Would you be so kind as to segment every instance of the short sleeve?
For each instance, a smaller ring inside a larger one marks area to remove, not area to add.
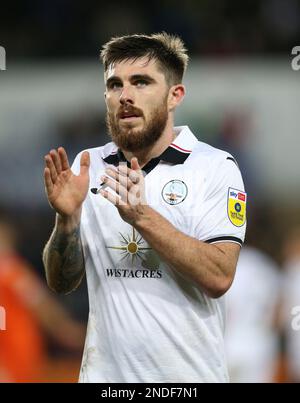
[[[241,173],[234,158],[228,154],[224,154],[218,163],[212,163],[209,173],[205,182],[201,210],[201,214],[195,228],[195,235],[197,239],[210,243],[223,242],[234,242],[242,245],[245,237],[246,223],[246,211],[247,195],[245,191]]]
[[[78,153],[80,154],[77,154],[71,166],[71,168],[72,172],[76,175],[79,175],[80,171],[80,161],[82,152]]]

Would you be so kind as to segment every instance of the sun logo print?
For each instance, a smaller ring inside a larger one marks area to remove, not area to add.
[[[105,246],[109,249],[120,250],[122,257],[120,261],[127,259],[131,259],[132,266],[139,259],[144,262],[146,258],[146,251],[153,249],[150,247],[142,246],[146,244],[141,235],[137,234],[133,226],[132,228],[132,234],[128,234],[125,236],[119,232],[121,239],[121,245],[117,246]]]

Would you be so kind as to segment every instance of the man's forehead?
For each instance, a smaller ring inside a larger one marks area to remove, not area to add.
[[[146,56],[136,59],[129,59],[114,63],[108,66],[106,73],[106,80],[112,76],[134,75],[139,74],[163,74],[159,68],[157,60],[154,59],[150,59]]]

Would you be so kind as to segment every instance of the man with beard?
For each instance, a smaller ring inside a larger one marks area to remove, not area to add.
[[[85,347],[80,376],[80,382],[226,382],[228,378],[223,344],[224,310],[223,296],[232,283],[241,244],[244,240],[246,196],[240,172],[233,156],[197,140],[187,126],[174,127],[174,112],[186,93],[182,81],[189,57],[180,38],[163,33],[152,35],[131,35],[115,38],[104,45],[101,54],[104,70],[107,123],[112,142],[80,153],[70,168],[65,150],[60,147],[45,156],[45,187],[50,205],[57,211],[55,228],[45,248],[43,257],[48,285],[57,292],[68,293],[77,287],[86,271],[89,292],[90,312]]]

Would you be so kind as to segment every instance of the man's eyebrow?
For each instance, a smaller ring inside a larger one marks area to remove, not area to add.
[[[130,81],[144,80],[150,83],[153,83],[157,81],[154,78],[147,74],[136,74],[129,77]],[[111,84],[115,82],[122,82],[121,78],[117,76],[112,76],[106,80],[106,85],[107,87]]]
[[[111,83],[116,82],[121,82],[121,79],[117,76],[112,76],[106,80],[106,86],[108,87]]]
[[[131,82],[132,81],[140,80],[144,80],[150,82],[156,82],[156,80],[154,78],[147,74],[136,74],[130,77]]]

